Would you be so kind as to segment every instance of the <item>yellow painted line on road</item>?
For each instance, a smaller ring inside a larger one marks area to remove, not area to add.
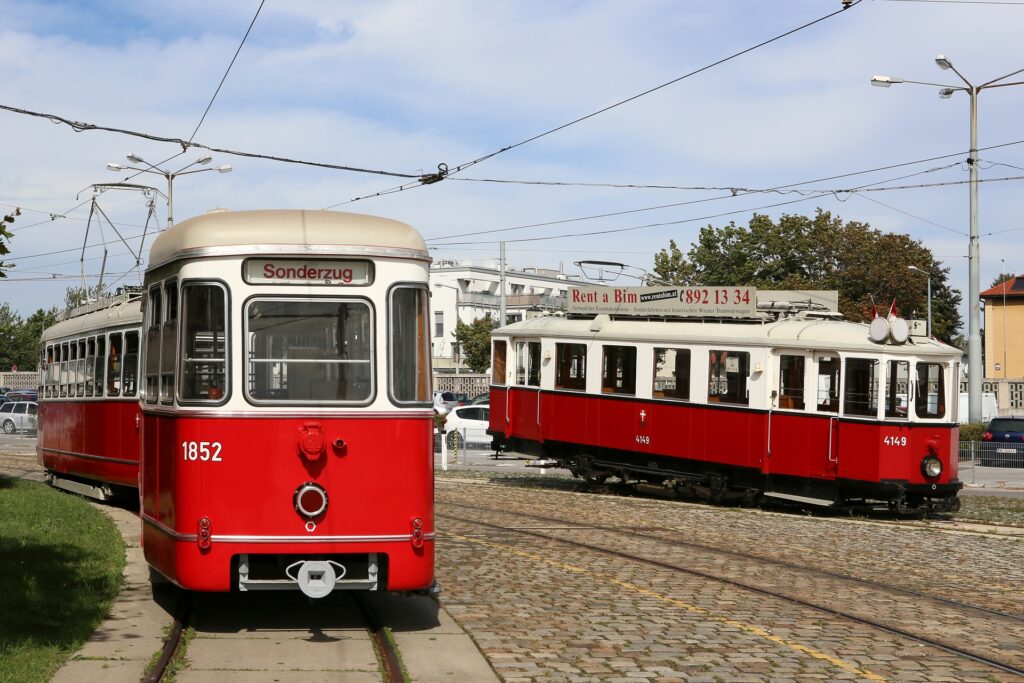
[[[765,628],[716,615],[706,609],[643,587],[636,584],[578,566],[551,559],[507,545],[450,533],[437,532],[439,536],[446,536],[454,540],[480,545],[553,566],[568,572],[597,578],[630,591],[659,600],[698,615],[741,630],[787,648],[827,662],[839,668],[856,674],[871,681],[887,681],[882,676],[858,667],[854,664],[827,654],[797,642],[791,641],[771,633]]]

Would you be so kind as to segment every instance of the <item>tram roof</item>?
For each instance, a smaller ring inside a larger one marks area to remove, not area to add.
[[[127,327],[140,324],[142,319],[141,302],[139,298],[129,300],[113,302],[107,307],[60,321],[44,330],[42,337],[43,342],[82,334],[108,328]]]
[[[709,321],[613,319],[607,317],[569,318],[554,316],[543,316],[511,324],[495,330],[492,334],[496,336],[533,336],[608,341],[683,343],[705,344],[709,343],[798,349],[805,348],[905,355],[959,356],[962,352],[956,348],[934,339],[922,337],[912,337],[904,344],[870,342],[868,335],[869,324],[837,320],[798,316],[760,322],[725,319]]]
[[[390,256],[430,260],[423,237],[407,224],[394,220],[362,214],[319,210],[253,210],[249,211],[218,211],[190,218],[164,231],[155,241],[150,252],[149,269],[158,267],[176,259],[208,255],[315,255]]]

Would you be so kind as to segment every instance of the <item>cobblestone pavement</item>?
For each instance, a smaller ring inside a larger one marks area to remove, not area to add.
[[[893,619],[907,631],[934,636],[1004,661],[1021,660],[1021,622],[1006,622],[877,591],[780,569],[643,539],[541,522],[527,514],[557,517],[585,525],[644,527],[662,535],[848,573],[1021,614],[1020,578],[1024,578],[1024,543],[1019,539],[943,533],[913,527],[885,526],[659,501],[488,485],[438,479],[439,569],[448,609],[469,629],[499,672],[509,681],[601,680],[712,681],[787,680],[1014,680],[1010,675],[975,662],[841,618],[720,583],[511,532],[496,532],[471,523],[472,518],[542,530],[542,534],[592,542],[760,585],[839,608],[855,608],[864,616]],[[458,508],[459,503],[501,509],[498,515]],[[981,580],[997,585],[972,586]]]

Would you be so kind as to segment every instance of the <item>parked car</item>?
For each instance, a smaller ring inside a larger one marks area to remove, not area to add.
[[[450,411],[457,406],[465,405],[468,401],[468,397],[466,394],[447,391],[442,392],[434,391],[434,407],[436,411],[442,414]]]
[[[489,404],[489,399],[490,395],[488,391],[487,393],[480,394],[468,400],[467,405]]]
[[[1024,467],[1024,417],[996,417],[989,422],[982,437],[982,444],[979,464],[983,466],[997,466]]]
[[[38,397],[37,390],[33,389],[21,389],[19,390],[9,390],[6,394],[6,398],[10,401],[37,401]]]
[[[457,445],[461,446],[466,442],[489,442],[490,438],[486,433],[489,423],[489,403],[456,407],[447,416],[444,427],[445,438],[450,449]]]
[[[33,401],[10,401],[0,405],[0,428],[6,434],[13,434],[17,432],[35,432],[37,428],[37,403]]]

